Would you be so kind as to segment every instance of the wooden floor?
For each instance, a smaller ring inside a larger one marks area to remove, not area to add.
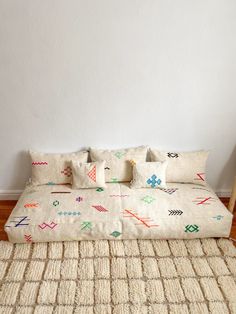
[[[5,201],[0,201],[0,240],[7,240],[7,236],[3,228],[6,221],[10,214],[16,203],[16,201],[13,201],[7,200]],[[234,210],[234,217],[231,232],[231,238],[236,239],[236,210]],[[221,198],[221,200],[224,204],[226,206],[228,205],[229,199],[230,198]],[[235,244],[236,247],[236,242],[234,242]]]

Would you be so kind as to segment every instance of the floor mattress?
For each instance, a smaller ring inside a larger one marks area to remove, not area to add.
[[[16,243],[62,241],[78,240],[115,239],[185,239],[215,237],[229,237],[232,221],[232,215],[221,202],[211,188],[192,184],[168,184],[167,189],[131,189],[128,183],[108,183],[106,188],[72,190],[71,185],[61,185],[27,186],[5,225],[5,229],[11,242]]]

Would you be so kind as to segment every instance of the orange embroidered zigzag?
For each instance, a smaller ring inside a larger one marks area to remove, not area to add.
[[[38,207],[38,203],[28,203],[23,206],[26,208],[34,208]]]

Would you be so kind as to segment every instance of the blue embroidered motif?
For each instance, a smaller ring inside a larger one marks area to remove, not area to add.
[[[158,185],[160,185],[162,181],[159,179],[158,180],[156,175],[152,175],[151,178],[150,178],[147,180],[147,184],[151,185],[152,188],[154,188]]]

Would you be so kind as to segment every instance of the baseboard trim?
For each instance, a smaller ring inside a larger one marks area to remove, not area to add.
[[[0,200],[18,200],[20,196],[23,191],[24,190],[0,190]]]
[[[24,190],[0,190],[0,200],[18,200],[20,196],[23,191]],[[217,196],[220,197],[230,197],[231,193],[231,191],[229,190],[223,190],[219,191],[216,191]]]

